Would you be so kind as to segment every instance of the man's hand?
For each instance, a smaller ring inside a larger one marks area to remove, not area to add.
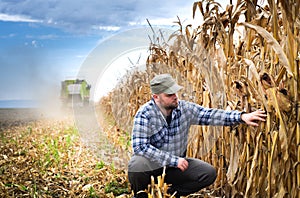
[[[264,113],[266,112],[261,110],[256,110],[256,111],[249,113],[244,113],[241,115],[241,119],[247,124],[251,126],[258,126],[258,121],[265,121],[265,118],[268,116]]]
[[[182,171],[185,171],[188,167],[188,161],[187,160],[183,158],[179,158],[177,167]]]

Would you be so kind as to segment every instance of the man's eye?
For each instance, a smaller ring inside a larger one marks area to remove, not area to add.
[[[175,95],[176,94],[167,94],[167,97],[171,97]]]

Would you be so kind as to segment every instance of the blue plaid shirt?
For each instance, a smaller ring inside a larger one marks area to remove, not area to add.
[[[143,156],[157,163],[162,166],[166,166],[177,167],[179,157],[185,157],[188,141],[188,132],[191,125],[220,125],[225,126],[234,125],[241,122],[241,112],[237,111],[228,111],[217,109],[205,108],[197,104],[191,102],[180,100],[177,108],[172,111],[172,119],[169,125],[152,98],[152,100],[141,106],[135,116],[132,137],[132,143],[134,154]]]

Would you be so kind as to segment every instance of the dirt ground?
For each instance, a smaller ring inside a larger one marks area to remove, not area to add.
[[[81,138],[82,143],[94,152],[97,156],[108,164],[113,163],[117,168],[126,167],[128,159],[128,153],[124,153],[114,147],[110,141],[104,133],[102,133],[102,129],[97,120],[95,114],[95,110],[93,106],[89,106],[82,108],[83,107],[65,109],[57,108],[20,108],[16,109],[12,108],[0,108],[0,132],[8,128],[16,126],[26,125],[32,122],[45,120],[64,121],[68,121],[65,123],[71,123],[73,122],[79,133]]]
[[[61,120],[65,119],[71,115],[70,112],[63,112],[59,110],[52,111],[42,108],[0,108],[0,127],[5,127],[16,126],[26,124],[30,122],[39,121],[37,120],[54,119]]]

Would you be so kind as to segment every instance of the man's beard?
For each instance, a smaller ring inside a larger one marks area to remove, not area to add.
[[[178,107],[178,103],[174,104],[171,104],[167,106],[163,107],[167,110],[172,110],[177,108]]]

